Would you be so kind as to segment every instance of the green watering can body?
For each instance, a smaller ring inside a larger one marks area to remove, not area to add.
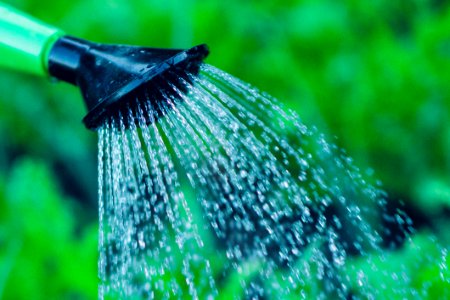
[[[3,3],[0,3],[0,67],[7,68],[23,72],[44,76],[48,76],[48,57],[50,50],[55,42],[64,35],[64,32],[54,27],[50,26]]]

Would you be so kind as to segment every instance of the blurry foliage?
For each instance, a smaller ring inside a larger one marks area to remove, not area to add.
[[[404,297],[403,292],[409,289],[415,290],[418,299],[448,299],[450,296],[450,268],[450,258],[446,252],[446,250],[442,250],[434,240],[425,234],[417,234],[412,241],[407,242],[402,250],[397,252],[387,252],[383,258],[378,257],[370,259],[362,258],[353,258],[347,266],[347,271],[350,277],[354,279],[354,284],[351,288],[358,297],[358,289],[362,292],[370,285],[375,291],[379,291],[383,290],[383,286],[390,286],[391,290],[385,291],[379,296],[385,299],[400,299]],[[365,270],[364,274],[353,274],[354,267]],[[444,277],[447,282],[443,281]]]
[[[6,179],[2,178],[0,182],[0,209],[1,213],[0,234],[0,264],[1,268],[0,283],[0,298],[9,299],[66,299],[91,299],[96,295],[97,287],[97,272],[96,268],[97,254],[92,250],[97,248],[97,226],[81,224],[74,216],[81,210],[72,199],[63,196],[55,183],[55,179],[44,164],[27,159],[16,162],[14,167],[10,171]]]
[[[394,201],[402,198],[407,208],[419,212],[446,246],[450,245],[448,214],[450,203],[450,129],[448,123],[450,111],[450,4],[447,0],[312,1],[255,1],[134,0],[64,1],[11,0],[5,1],[76,36],[102,42],[185,48],[200,43],[207,43],[212,50],[208,62],[269,92],[298,113],[306,124],[318,126],[320,130],[339,138],[335,141],[354,157],[358,166],[373,168]],[[80,299],[96,297],[96,164],[95,134],[86,131],[81,125],[84,109],[78,90],[68,85],[0,70],[0,274],[0,299]],[[429,281],[430,295],[438,295],[445,287],[434,282],[438,266],[430,265],[411,271],[414,286],[423,288],[423,282]],[[403,249],[387,256],[385,264],[395,261],[414,261],[413,249]],[[227,290],[240,289],[231,275]],[[314,295],[313,284],[304,290]]]

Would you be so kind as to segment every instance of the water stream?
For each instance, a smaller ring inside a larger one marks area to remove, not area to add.
[[[421,296],[420,292],[411,287],[411,280],[402,269],[380,270],[378,261],[385,261],[385,248],[406,243],[415,248],[409,233],[413,231],[410,220],[401,210],[393,214],[386,211],[386,196],[377,182],[361,172],[344,152],[326,139],[317,129],[306,127],[294,112],[284,109],[277,100],[249,85],[211,66],[203,65],[200,76],[183,75],[176,84],[163,88],[159,95],[147,95],[136,104],[108,121],[99,131],[99,211],[100,225],[99,248],[100,299],[378,299],[387,294],[409,299]],[[388,277],[395,278],[398,283],[395,290],[379,282]],[[380,219],[396,224],[400,234],[380,225]]]

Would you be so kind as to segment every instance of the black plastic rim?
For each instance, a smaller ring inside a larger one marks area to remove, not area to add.
[[[87,115],[83,118],[83,122],[88,129],[96,130],[102,126],[108,117],[116,117],[123,108],[130,104],[131,108],[138,101],[144,101],[150,96],[158,101],[161,96],[161,88],[179,83],[179,77],[187,73],[197,74],[203,60],[209,53],[207,46],[203,44],[187,50],[152,48],[136,46],[99,44],[68,36],[64,36],[57,41],[51,50],[49,56],[49,73],[54,77],[72,84],[79,86],[88,111]],[[180,87],[183,92],[187,91]]]

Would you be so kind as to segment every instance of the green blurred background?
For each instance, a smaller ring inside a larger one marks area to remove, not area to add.
[[[208,62],[270,93],[298,113],[307,125],[314,125],[331,137],[336,136],[336,143],[347,151],[362,169],[371,168],[382,181],[393,206],[402,201],[416,225],[419,237],[434,234],[446,249],[450,244],[450,33],[450,1],[442,0],[313,1],[171,0],[82,0],[76,1],[19,0],[6,2],[76,36],[100,42],[183,48],[206,42],[211,50]],[[0,299],[95,299],[97,295],[97,154],[95,133],[87,131],[81,123],[85,110],[78,90],[71,86],[0,69]],[[418,282],[438,276],[437,266],[424,266],[427,275]],[[413,261],[415,255],[399,255]],[[439,284],[438,291],[450,288]]]

